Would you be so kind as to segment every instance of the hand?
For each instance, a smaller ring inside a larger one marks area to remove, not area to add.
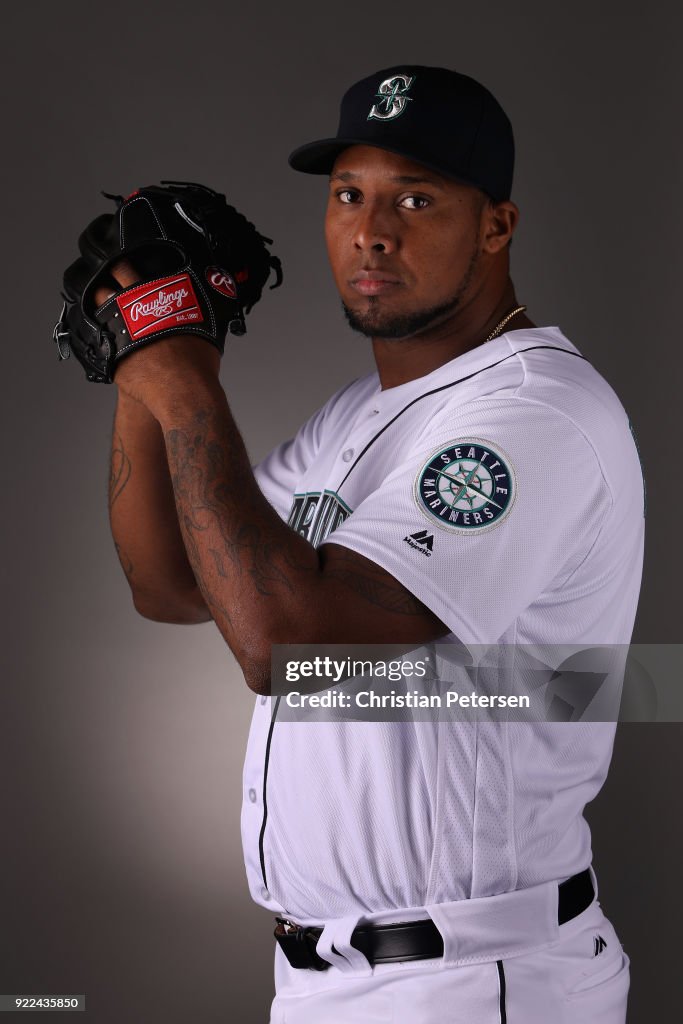
[[[221,357],[219,351],[210,343],[198,336],[178,334],[160,339],[152,344],[144,346],[129,353],[117,364],[114,374],[114,383],[129,397],[151,408],[161,392],[188,387],[193,380],[218,382]],[[128,261],[122,260],[112,267],[112,275],[123,288],[132,287],[141,277]],[[95,301],[98,306],[104,303],[115,292],[101,287],[95,294]]]

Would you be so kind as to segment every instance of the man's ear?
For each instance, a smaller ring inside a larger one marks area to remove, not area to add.
[[[508,200],[497,203],[487,197],[482,214],[483,219],[482,232],[482,247],[485,252],[496,254],[512,244],[512,237],[518,223],[520,214],[517,206],[512,201]]]

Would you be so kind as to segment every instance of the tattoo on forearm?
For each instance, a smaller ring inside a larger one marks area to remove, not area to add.
[[[338,580],[368,602],[387,611],[404,615],[423,615],[428,611],[425,605],[381,568],[375,566],[368,559],[361,567],[356,554],[337,546],[335,550],[334,565],[325,567],[326,578]]]
[[[125,488],[130,478],[132,468],[131,461],[125,450],[121,436],[117,433],[112,446],[109,489],[110,508],[112,507]]]
[[[249,576],[258,594],[270,596],[287,591],[294,594],[301,581],[302,573],[317,573],[321,567],[317,558],[306,558],[299,547],[293,546],[289,536],[260,522],[257,508],[250,521],[245,522],[244,499],[252,483],[251,470],[222,438],[226,430],[224,423],[216,414],[202,410],[196,413],[190,429],[170,428],[166,435],[169,463],[179,516],[189,560],[201,591],[208,605],[217,609],[231,622],[230,614],[215,599],[215,587],[210,587],[207,573],[226,580]],[[411,616],[424,615],[427,611],[424,605],[380,567],[341,547],[336,547],[333,561],[324,553],[318,552],[327,578],[337,580],[370,604],[396,614]],[[212,543],[204,560],[196,538],[210,529]],[[237,512],[242,524],[235,526]]]
[[[228,623],[232,622],[228,609],[216,599],[208,585],[202,569],[201,556],[191,525],[188,521],[189,517],[185,516],[183,520],[185,527],[182,531],[189,561],[198,586],[206,604],[212,612],[221,614]]]
[[[292,560],[291,552],[257,523],[243,524],[234,532],[228,532],[226,514],[242,504],[241,469],[226,444],[216,439],[209,413],[201,411],[196,413],[191,433],[175,427],[167,432],[167,442],[172,480],[189,559],[199,586],[208,603],[210,596],[205,573],[196,539],[198,534],[211,528],[217,529],[220,537],[220,547],[209,548],[215,574],[226,579],[249,574],[258,593],[269,597],[281,586],[293,592],[294,585],[287,570],[307,570],[310,566]]]

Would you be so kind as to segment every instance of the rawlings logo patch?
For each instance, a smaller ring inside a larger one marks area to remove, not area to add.
[[[237,296],[237,290],[235,282],[229,273],[216,266],[211,266],[206,268],[205,274],[207,282],[217,291],[221,294],[234,300]]]
[[[511,463],[498,447],[478,438],[467,438],[455,441],[435,452],[417,475],[414,489],[415,499],[420,509],[430,521],[454,532],[465,534],[487,529],[499,524],[509,513],[515,497],[516,483]]]
[[[187,273],[156,281],[152,287],[149,283],[134,287],[116,298],[116,302],[126,324],[130,337],[134,339],[176,326],[202,322],[203,318],[191,280]]]

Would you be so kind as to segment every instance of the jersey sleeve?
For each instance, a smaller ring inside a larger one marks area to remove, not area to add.
[[[440,618],[465,646],[495,644],[525,609],[547,592],[561,588],[587,556],[608,519],[612,498],[594,447],[568,416],[542,403],[515,397],[504,399],[480,399],[435,421],[397,457],[394,468],[325,542],[346,546],[383,567]]]
[[[299,483],[319,452],[327,436],[332,433],[350,417],[369,389],[373,388],[374,376],[370,374],[361,379],[352,381],[330,397],[299,429],[293,437],[281,443],[266,457],[252,468],[257,482],[265,497],[283,519],[288,517],[291,509],[293,496]]]
[[[264,496],[284,520],[288,516],[297,482],[303,475],[318,451],[325,412],[324,406],[316,412],[303,424],[292,438],[281,443],[253,468],[254,475]]]

